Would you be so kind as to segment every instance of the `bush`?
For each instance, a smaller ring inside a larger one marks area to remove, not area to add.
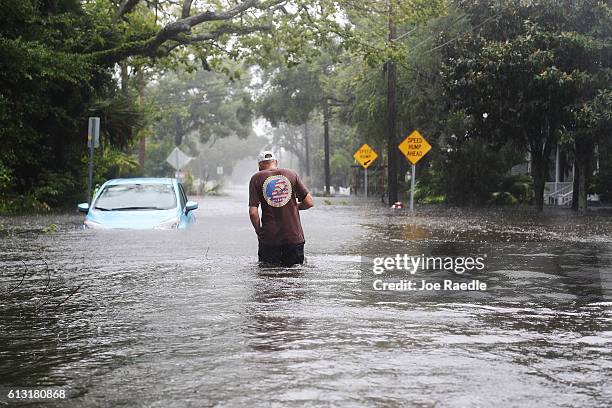
[[[40,201],[32,195],[15,195],[8,197],[0,197],[0,214],[5,215],[25,213],[46,212],[50,210],[49,204]]]
[[[533,180],[531,176],[523,175],[517,175],[505,178],[499,186],[499,191],[492,193],[489,202],[490,204],[499,205],[533,204],[534,198],[534,191]]]

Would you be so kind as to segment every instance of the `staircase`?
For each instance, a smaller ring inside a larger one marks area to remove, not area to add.
[[[544,202],[549,205],[568,206],[572,204],[573,188],[573,182],[545,182]]]

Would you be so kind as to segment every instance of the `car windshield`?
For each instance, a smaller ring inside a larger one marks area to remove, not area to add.
[[[133,210],[162,210],[171,209],[176,207],[176,196],[173,186],[169,184],[121,184],[107,186],[102,192],[95,203],[95,209],[106,211]]]

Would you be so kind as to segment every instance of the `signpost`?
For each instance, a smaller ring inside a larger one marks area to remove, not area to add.
[[[378,156],[376,152],[367,144],[363,144],[355,153],[353,156],[356,160],[364,169],[364,192],[365,198],[367,201],[368,189],[367,170],[370,165],[375,161]]]
[[[181,169],[189,163],[193,159],[188,156],[177,147],[175,147],[171,153],[170,153],[166,159],[167,162],[177,170]]]
[[[89,117],[88,126],[88,132],[87,137],[89,152],[89,161],[88,178],[87,199],[89,204],[91,204],[92,197],[91,194],[93,178],[94,158],[94,149],[99,147],[100,117]]]
[[[186,173],[180,170],[189,163],[193,159],[188,156],[177,147],[175,147],[171,153],[167,156],[166,160],[170,165],[174,167],[176,171],[174,176],[181,182],[184,178]]]
[[[431,146],[423,136],[416,130],[415,130],[399,144],[398,148],[412,165],[411,180],[410,209],[413,210],[414,206],[414,194],[416,174],[416,163],[431,150]]]

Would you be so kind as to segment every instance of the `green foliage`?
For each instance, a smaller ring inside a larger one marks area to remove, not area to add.
[[[156,137],[154,136],[147,139],[146,144],[146,154],[145,167],[143,173],[148,176],[153,177],[174,177],[174,169],[166,160],[166,159],[174,147],[174,138],[170,137]]]
[[[133,177],[141,175],[141,170],[138,162],[133,155],[124,152],[118,148],[110,144],[105,144],[102,148],[97,150],[94,159],[96,172],[94,184],[103,182],[110,178]]]
[[[488,203],[498,205],[532,204],[534,199],[534,195],[533,178],[526,175],[518,175],[505,178],[501,183],[499,187],[499,191],[493,192]]]
[[[118,92],[116,92],[103,99],[99,99],[94,102],[89,109],[90,115],[101,117],[101,130],[104,134],[105,139],[107,143],[118,148],[125,149],[131,145],[135,136],[139,130],[145,127],[147,119],[145,109],[136,103],[136,95]]]
[[[448,202],[455,205],[484,205],[490,197],[492,192],[496,191],[499,185],[499,181],[503,179],[511,164],[509,151],[513,149],[509,145],[501,149],[494,149],[479,140],[467,139],[454,149],[447,152],[444,156],[445,160],[437,165],[441,168],[445,184],[444,189],[446,193]]]
[[[454,101],[453,108],[464,113],[470,118],[472,136],[496,146],[510,141],[520,148],[526,148],[531,154],[536,206],[541,210],[547,168],[552,149],[562,134],[584,135],[592,125],[587,108],[598,91],[609,86],[609,45],[610,9],[601,2],[594,1],[582,2],[541,0],[533,2],[506,1],[500,3],[482,0],[460,3],[470,14],[479,31],[460,40],[450,52],[443,71],[447,94]],[[500,27],[491,28],[484,25],[492,19],[500,22]],[[591,22],[592,26],[584,26],[585,21]],[[580,155],[575,155],[578,161],[583,160]]]
[[[498,205],[515,205],[519,203],[519,202],[515,196],[508,192],[505,191],[501,192],[496,192],[492,193],[491,198],[489,201],[489,204]]]
[[[207,142],[214,139],[235,135],[245,140],[251,133],[252,105],[250,94],[245,90],[251,76],[243,74],[241,79],[232,81],[222,74],[200,70],[193,72],[180,71],[167,73],[146,89],[146,95],[148,102],[153,106],[155,122],[153,128],[155,139],[168,138],[173,138],[176,146],[181,145],[187,136],[192,135],[200,142]]]
[[[215,183],[210,187],[205,189],[204,194],[204,195],[217,196],[223,195],[223,183]]]
[[[352,157],[348,155],[346,151],[336,151],[331,155],[330,160],[331,184],[335,186],[348,186],[348,176],[350,167],[353,163]]]
[[[326,95],[323,89],[322,77],[325,75],[330,63],[329,59],[320,58],[315,62],[301,64],[290,67],[276,66],[266,74],[270,79],[265,91],[258,101],[257,106],[259,113],[275,126],[282,122],[293,125],[302,125],[307,121],[314,110],[322,106]]]
[[[453,204],[482,204],[488,202],[528,202],[541,199],[550,151],[559,139],[569,156],[592,173],[594,150],[597,145],[601,169],[590,185],[605,196],[612,196],[612,149],[610,140],[612,109],[610,41],[612,14],[609,2],[560,0],[417,0],[393,2],[341,0],[294,0],[278,7],[266,1],[228,20],[214,19],[189,27],[171,24],[181,19],[181,9],[173,2],[139,2],[123,15],[118,15],[119,2],[112,0],[0,1],[0,163],[0,212],[46,209],[83,196],[88,154],[85,141],[87,116],[102,117],[102,147],[96,150],[95,184],[112,177],[143,174],[166,176],[174,173],[164,159],[175,145],[202,159],[192,173],[195,178],[214,178],[217,164],[227,168],[270,142],[291,152],[304,166],[308,142],[312,179],[323,180],[322,122],[329,106],[332,184],[348,184],[353,151],[366,141],[380,153],[377,165],[386,162],[387,100],[386,75],[391,59],[397,68],[398,140],[418,128],[434,147],[420,164],[417,197],[421,202],[446,201]],[[533,180],[507,178],[509,168],[523,161],[528,150],[533,160]],[[252,137],[252,120],[256,114],[266,117],[275,127],[269,141]],[[219,12],[242,2],[194,2],[191,16],[206,11]],[[146,169],[140,169],[134,157],[135,141],[147,136]],[[389,25],[397,27],[397,39],[389,41]],[[400,176],[409,165],[400,157]],[[264,80],[257,90],[252,84]]]
[[[0,136],[4,146],[0,154],[0,199],[4,205],[2,211],[37,210],[59,205],[83,193],[86,167],[82,165],[87,154],[86,144],[87,116],[102,116],[102,126],[110,143],[124,147],[130,144],[130,129],[138,124],[137,113],[131,117],[119,115],[117,111],[125,111],[134,106],[133,99],[117,98],[116,84],[110,71],[95,64],[84,51],[92,45],[92,27],[97,27],[92,15],[86,13],[80,2],[72,0],[48,2],[26,0],[17,2],[2,2],[0,17]],[[94,104],[95,100],[107,102]]]
[[[51,233],[59,231],[59,227],[55,224],[51,223],[53,224],[49,224],[42,228],[42,232],[45,233]]]
[[[4,196],[0,202],[0,214],[5,215],[28,213],[48,212],[50,209],[49,205],[40,201],[32,194],[16,196]]]
[[[418,202],[424,204],[440,204],[446,202],[446,197],[443,195],[437,193],[435,186],[431,183],[424,182],[418,181],[415,186],[415,190],[414,199]]]

